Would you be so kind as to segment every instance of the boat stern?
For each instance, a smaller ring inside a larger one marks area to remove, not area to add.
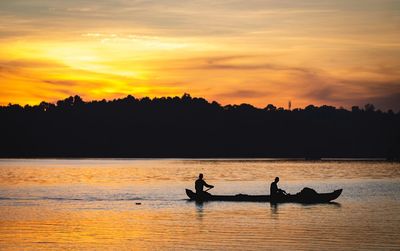
[[[196,192],[195,194],[192,190],[188,189],[185,189],[185,191],[190,200],[195,200],[196,198]]]

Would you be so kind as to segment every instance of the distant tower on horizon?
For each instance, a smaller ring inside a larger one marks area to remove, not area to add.
[[[291,101],[289,99],[288,105],[288,109],[291,110]]]

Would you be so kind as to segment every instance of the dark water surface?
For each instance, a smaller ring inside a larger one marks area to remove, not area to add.
[[[81,159],[77,160],[53,159],[2,159],[0,163],[0,249],[20,250],[43,249],[74,249],[78,250],[95,249],[132,249],[139,250],[172,249],[257,250],[261,249],[308,250],[400,249],[400,164],[375,161],[320,161],[312,162],[262,159],[250,160],[187,160],[175,159],[157,160]],[[284,204],[273,206],[268,203],[213,202],[198,204],[186,200],[184,188],[192,188],[199,172],[203,172],[208,183],[215,185],[212,194],[234,194],[238,193],[257,194],[269,194],[269,185],[276,175],[281,177],[280,186],[290,193],[295,193],[305,186],[311,187],[320,192],[329,192],[343,187],[343,194],[335,203],[314,205]]]

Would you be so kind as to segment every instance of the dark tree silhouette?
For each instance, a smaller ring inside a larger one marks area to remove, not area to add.
[[[276,107],[274,105],[270,104],[268,104],[265,108],[265,110],[270,111],[276,111]]]
[[[314,159],[325,157],[375,157],[393,159],[400,159],[400,113],[391,111],[383,112],[376,110],[372,104],[367,104],[364,109],[354,106],[350,111],[329,106],[318,107],[311,104],[304,109],[285,110],[270,104],[262,110],[247,104],[222,106],[216,102],[210,103],[202,98],[194,98],[185,93],[182,97],[143,98],[139,99],[130,95],[122,99],[85,102],[78,96],[70,97],[55,104],[43,102],[36,106],[7,105],[0,108],[0,131],[1,135],[0,150],[0,157],[298,157]]]
[[[375,106],[372,104],[366,104],[365,107],[365,111],[368,112],[374,112],[375,110]]]

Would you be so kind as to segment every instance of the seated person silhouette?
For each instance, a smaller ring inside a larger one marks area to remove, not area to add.
[[[279,181],[279,177],[276,177],[274,182],[271,183],[270,190],[270,194],[271,198],[278,198],[288,194],[283,190],[278,188],[277,184]]]
[[[196,194],[202,196],[210,196],[211,194],[205,191],[203,191],[204,186],[205,186],[211,189],[212,188],[215,186],[211,185],[210,185],[206,183],[203,179],[203,174],[201,173],[200,172],[199,177],[195,182],[195,186]]]

